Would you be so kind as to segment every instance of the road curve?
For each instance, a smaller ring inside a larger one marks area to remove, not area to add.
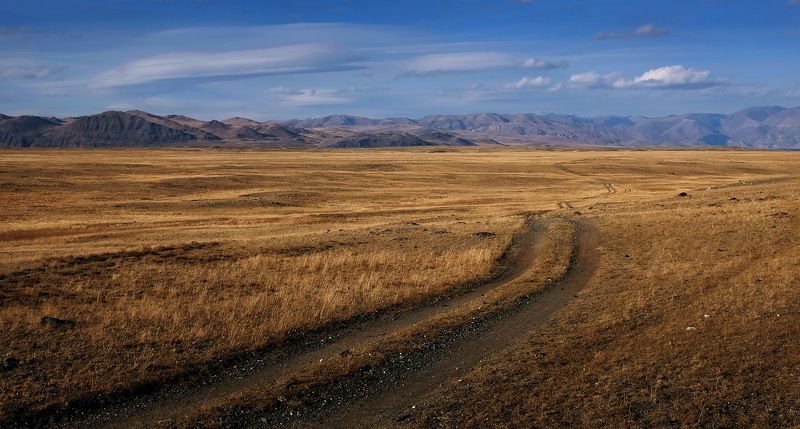
[[[498,274],[461,294],[447,296],[427,304],[399,313],[388,313],[382,317],[358,323],[324,342],[295,353],[282,356],[264,358],[252,363],[242,363],[240,367],[252,366],[252,369],[181,385],[168,387],[154,394],[133,397],[129,400],[93,410],[71,410],[69,415],[54,420],[41,420],[27,423],[24,427],[37,426],[46,427],[79,428],[87,427],[119,429],[158,426],[191,414],[222,397],[272,382],[284,375],[299,371],[311,364],[347,349],[353,349],[370,342],[433,317],[453,307],[461,306],[520,277],[530,269],[538,252],[544,241],[541,232],[542,226],[529,217],[525,222],[524,230],[514,238],[504,257]]]
[[[568,304],[574,297],[591,279],[599,257],[599,233],[591,220],[577,221],[574,255],[569,269],[562,278],[512,310],[489,321],[483,329],[466,336],[449,341],[446,348],[437,348],[428,352],[434,356],[424,356],[424,365],[412,365],[411,369],[392,377],[376,387],[373,379],[369,385],[348,386],[346,398],[328,398],[327,403],[338,404],[321,411],[313,411],[304,416],[279,423],[291,427],[313,428],[394,427],[398,421],[413,417],[415,404],[419,404],[426,395],[435,394],[436,390],[449,381],[462,378],[470,369],[475,367],[486,357],[510,346],[550,319],[560,309]],[[258,424],[258,420],[254,420],[244,425]]]

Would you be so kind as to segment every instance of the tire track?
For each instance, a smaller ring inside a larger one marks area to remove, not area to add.
[[[327,402],[341,404],[322,411],[312,411],[308,416],[286,422],[287,427],[312,428],[394,427],[400,421],[413,418],[416,404],[422,403],[425,397],[436,394],[437,389],[446,388],[448,381],[461,379],[471,368],[476,367],[486,357],[510,346],[547,321],[560,309],[568,304],[572,299],[590,280],[598,260],[599,235],[593,223],[589,221],[577,222],[578,227],[572,264],[566,274],[562,278],[511,311],[489,321],[483,329],[448,342],[446,348],[428,350],[428,356],[419,357],[424,363],[420,365],[412,365],[413,369],[400,372],[396,377],[388,376],[386,381],[372,381],[367,385],[358,385],[349,389],[347,398],[326,398]],[[257,425],[258,420],[243,424],[247,426]]]
[[[526,218],[524,231],[516,237],[505,253],[499,274],[464,293],[448,297],[402,312],[359,323],[340,335],[314,348],[271,359],[243,364],[240,366],[253,366],[252,370],[212,379],[205,379],[193,384],[167,388],[156,394],[133,398],[125,403],[115,404],[96,410],[71,410],[81,415],[68,417],[61,421],[35,421],[31,426],[75,428],[91,427],[96,428],[138,428],[159,425],[192,413],[212,403],[220,397],[243,391],[256,386],[268,384],[280,377],[300,370],[311,364],[347,349],[352,349],[423,321],[479,298],[494,289],[512,282],[528,271],[544,242],[541,232],[542,226],[530,218]]]
[[[568,174],[580,177],[596,177],[596,175],[587,173],[580,172],[570,167],[567,167],[566,163],[555,163],[554,167]],[[595,179],[603,185],[606,191],[602,196],[606,197],[617,193],[617,190],[613,183],[603,179],[597,178]],[[628,188],[624,188],[624,193],[629,193],[631,190]],[[559,203],[559,208],[567,208],[565,207],[561,207],[561,203]],[[577,162],[585,161],[586,160],[581,160]]]

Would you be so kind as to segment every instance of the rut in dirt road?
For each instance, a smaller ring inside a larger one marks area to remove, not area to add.
[[[191,384],[168,387],[157,393],[133,398],[121,404],[114,404],[101,409],[87,410],[75,410],[72,417],[62,418],[61,422],[36,422],[32,426],[76,428],[90,427],[97,428],[138,428],[154,426],[190,415],[219,398],[261,385],[268,385],[283,375],[300,371],[307,366],[347,349],[352,349],[426,320],[452,308],[463,305],[522,276],[531,268],[535,257],[544,242],[541,232],[542,226],[532,219],[527,218],[523,232],[516,236],[504,257],[499,274],[464,293],[439,299],[433,302],[399,313],[387,313],[385,316],[359,323],[305,350],[275,358],[268,358],[252,364],[252,369]],[[247,362],[239,367],[248,367]]]
[[[586,221],[577,223],[573,262],[564,277],[514,309],[488,322],[484,329],[448,343],[448,348],[434,350],[435,356],[423,358],[423,363],[391,380],[383,382],[381,386],[363,386],[363,391],[354,393],[325,410],[311,413],[307,416],[286,423],[290,427],[346,428],[361,427],[396,427],[399,421],[413,420],[416,407],[428,395],[432,395],[449,381],[460,379],[486,357],[508,347],[550,319],[554,313],[569,303],[573,298],[590,280],[598,259],[598,234],[592,222]]]

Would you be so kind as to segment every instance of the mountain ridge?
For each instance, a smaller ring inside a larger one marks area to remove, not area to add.
[[[151,147],[174,146],[263,147],[335,147],[470,146],[490,144],[548,146],[668,147],[715,146],[764,149],[800,149],[800,107],[762,106],[743,109],[730,114],[692,113],[654,117],[613,115],[589,117],[552,113],[510,113],[433,114],[417,118],[374,118],[339,114],[315,118],[259,121],[240,117],[207,121],[177,114],[161,116],[139,110],[102,112],[94,115],[66,118],[0,115],[0,147]]]

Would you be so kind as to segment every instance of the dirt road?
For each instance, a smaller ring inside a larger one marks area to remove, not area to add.
[[[151,394],[133,396],[98,409],[67,409],[53,420],[47,421],[45,425],[64,427],[135,428],[158,425],[189,415],[220,397],[272,382],[283,375],[301,371],[305,367],[322,359],[359,346],[436,316],[440,312],[460,306],[479,298],[494,289],[512,282],[530,269],[538,250],[542,245],[541,225],[527,218],[524,230],[513,241],[503,258],[500,269],[492,277],[466,288],[462,293],[440,298],[427,304],[400,313],[392,312],[370,320],[356,323],[324,337],[319,341],[305,345],[299,350],[253,357],[250,361],[241,363],[236,368],[217,374],[211,378],[167,387]],[[33,425],[38,425],[46,422],[40,420]]]
[[[561,308],[568,304],[577,293],[587,284],[593,273],[598,257],[598,233],[590,221],[579,222],[574,261],[562,279],[507,313],[487,322],[483,329],[449,342],[446,348],[430,350],[427,356],[416,356],[416,363],[407,363],[408,370],[389,371],[385,382],[370,380],[369,385],[357,382],[348,387],[345,398],[328,397],[326,402],[334,405],[322,410],[315,410],[308,415],[282,422],[269,422],[294,427],[342,428],[365,427],[394,427],[400,422],[413,419],[417,410],[416,405],[421,403],[426,396],[435,395],[438,388],[446,387],[447,382],[459,379],[486,357],[511,345],[548,320]],[[259,424],[258,420],[240,422],[246,426]]]

